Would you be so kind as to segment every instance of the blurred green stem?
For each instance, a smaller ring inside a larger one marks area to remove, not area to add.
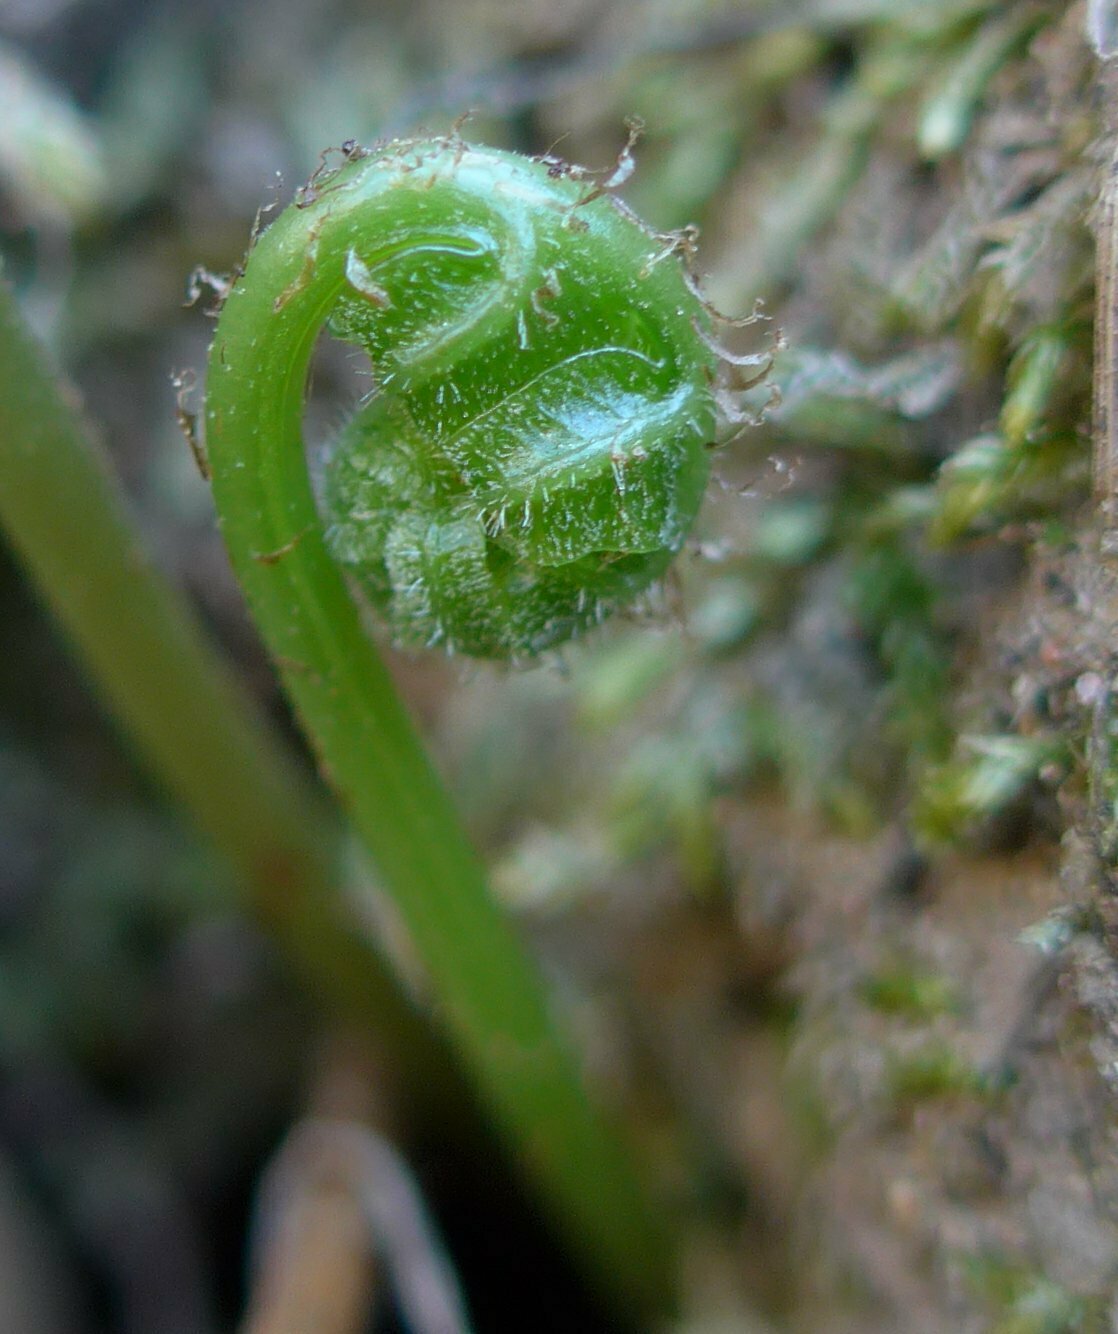
[[[273,933],[312,991],[383,1035],[406,1060],[430,1058],[434,1041],[347,910],[341,891],[339,826],[267,721],[207,643],[188,605],[147,561],[104,459],[22,318],[9,287],[0,278],[0,526],[96,684],[97,689],[142,763],[232,865],[255,913]]]

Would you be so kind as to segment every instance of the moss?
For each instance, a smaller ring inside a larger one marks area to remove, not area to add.
[[[860,990],[864,1002],[878,1012],[918,1022],[927,1022],[945,1014],[957,1013],[961,1007],[961,998],[957,982],[943,974],[929,971],[912,962],[897,962],[877,970],[863,980]]]
[[[986,1077],[965,1060],[948,1042],[937,1039],[930,1039],[914,1051],[903,1055],[895,1055],[891,1058],[888,1079],[890,1097],[898,1107],[919,1103],[939,1098],[966,1095],[987,1096],[993,1092],[993,1087]]]
[[[963,1266],[969,1286],[991,1307],[991,1321],[988,1327],[992,1334],[1081,1334],[1085,1331],[1096,1331],[1100,1334],[1108,1327],[1105,1298],[1080,1295],[1002,1254],[984,1253],[963,1258]]]

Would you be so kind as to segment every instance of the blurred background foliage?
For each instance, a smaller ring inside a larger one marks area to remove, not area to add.
[[[0,0],[0,222],[6,268],[36,326],[82,390],[160,564],[191,593],[246,678],[288,724],[224,563],[205,488],[176,425],[171,372],[202,365],[211,325],[183,302],[192,268],[233,269],[258,206],[288,199],[327,146],[446,126],[469,110],[468,138],[606,167],[636,114],[647,126],[627,200],[656,227],[702,226],[699,268],[712,301],[736,314],[761,297],[773,322],[743,332],[743,351],[785,333],[772,381],[755,392],[761,426],[729,428],[700,531],[656,605],[527,673],[400,657],[394,664],[510,909],[530,935],[594,1073],[651,1162],[685,1256],[682,1331],[1108,1329],[1118,1271],[1118,1169],[1109,1086],[1116,1064],[1105,828],[1090,794],[1115,791],[1109,727],[1116,589],[1097,553],[1089,498],[1093,221],[1105,129],[1084,7],[1047,0],[524,0],[129,3],[125,0]],[[246,1228],[254,1179],[284,1130],[313,1102],[338,1036],[295,990],[268,940],[237,912],[225,874],[130,766],[12,565],[0,575],[0,1239],[0,1326],[24,1331],[233,1329],[245,1302]],[[477,1330],[607,1328],[476,1148],[397,1125],[463,1275]],[[324,352],[307,421],[320,439],[362,391],[358,368]],[[385,1299],[364,1328],[395,1328]]]

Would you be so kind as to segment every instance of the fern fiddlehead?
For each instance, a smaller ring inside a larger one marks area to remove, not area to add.
[[[708,478],[707,444],[714,430],[714,354],[695,330],[708,317],[670,251],[670,241],[652,234],[584,178],[561,164],[465,146],[454,138],[398,144],[367,157],[354,149],[334,176],[307,186],[288,226],[306,245],[298,271],[273,297],[276,315],[312,308],[337,336],[364,347],[373,365],[374,393],[331,449],[325,481],[326,538],[333,556],[350,572],[400,642],[490,657],[529,656],[568,638],[633,599],[663,573],[694,520]]]
[[[632,599],[660,575],[684,540],[705,488],[715,415],[717,355],[710,340],[710,316],[674,253],[676,242],[649,232],[605,193],[628,162],[601,186],[561,163],[468,146],[455,136],[363,150],[347,143],[338,168],[319,172],[255,242],[223,302],[207,373],[206,440],[218,517],[248,601],[330,780],[351,810],[425,965],[443,1018],[497,1118],[520,1146],[588,1261],[642,1307],[658,1306],[671,1269],[630,1167],[587,1099],[533,969],[487,890],[483,874],[417,740],[348,588],[355,581],[400,641],[495,657],[531,656],[569,637]],[[318,499],[309,478],[301,427],[313,345],[323,327],[367,349],[375,391],[334,444]]]

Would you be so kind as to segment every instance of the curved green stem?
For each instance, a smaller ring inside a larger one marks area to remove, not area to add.
[[[536,970],[489,892],[483,871],[435,774],[327,547],[308,474],[301,427],[310,358],[318,332],[353,268],[350,253],[365,227],[390,227],[391,182],[375,179],[357,189],[345,172],[303,207],[291,207],[260,238],[225,303],[212,347],[207,379],[206,428],[215,500],[224,536],[250,606],[323,768],[367,843],[428,974],[437,1010],[493,1115],[534,1175],[553,1213],[593,1272],[643,1312],[664,1308],[671,1279],[663,1238],[622,1146],[588,1098],[574,1055],[560,1034]]]

